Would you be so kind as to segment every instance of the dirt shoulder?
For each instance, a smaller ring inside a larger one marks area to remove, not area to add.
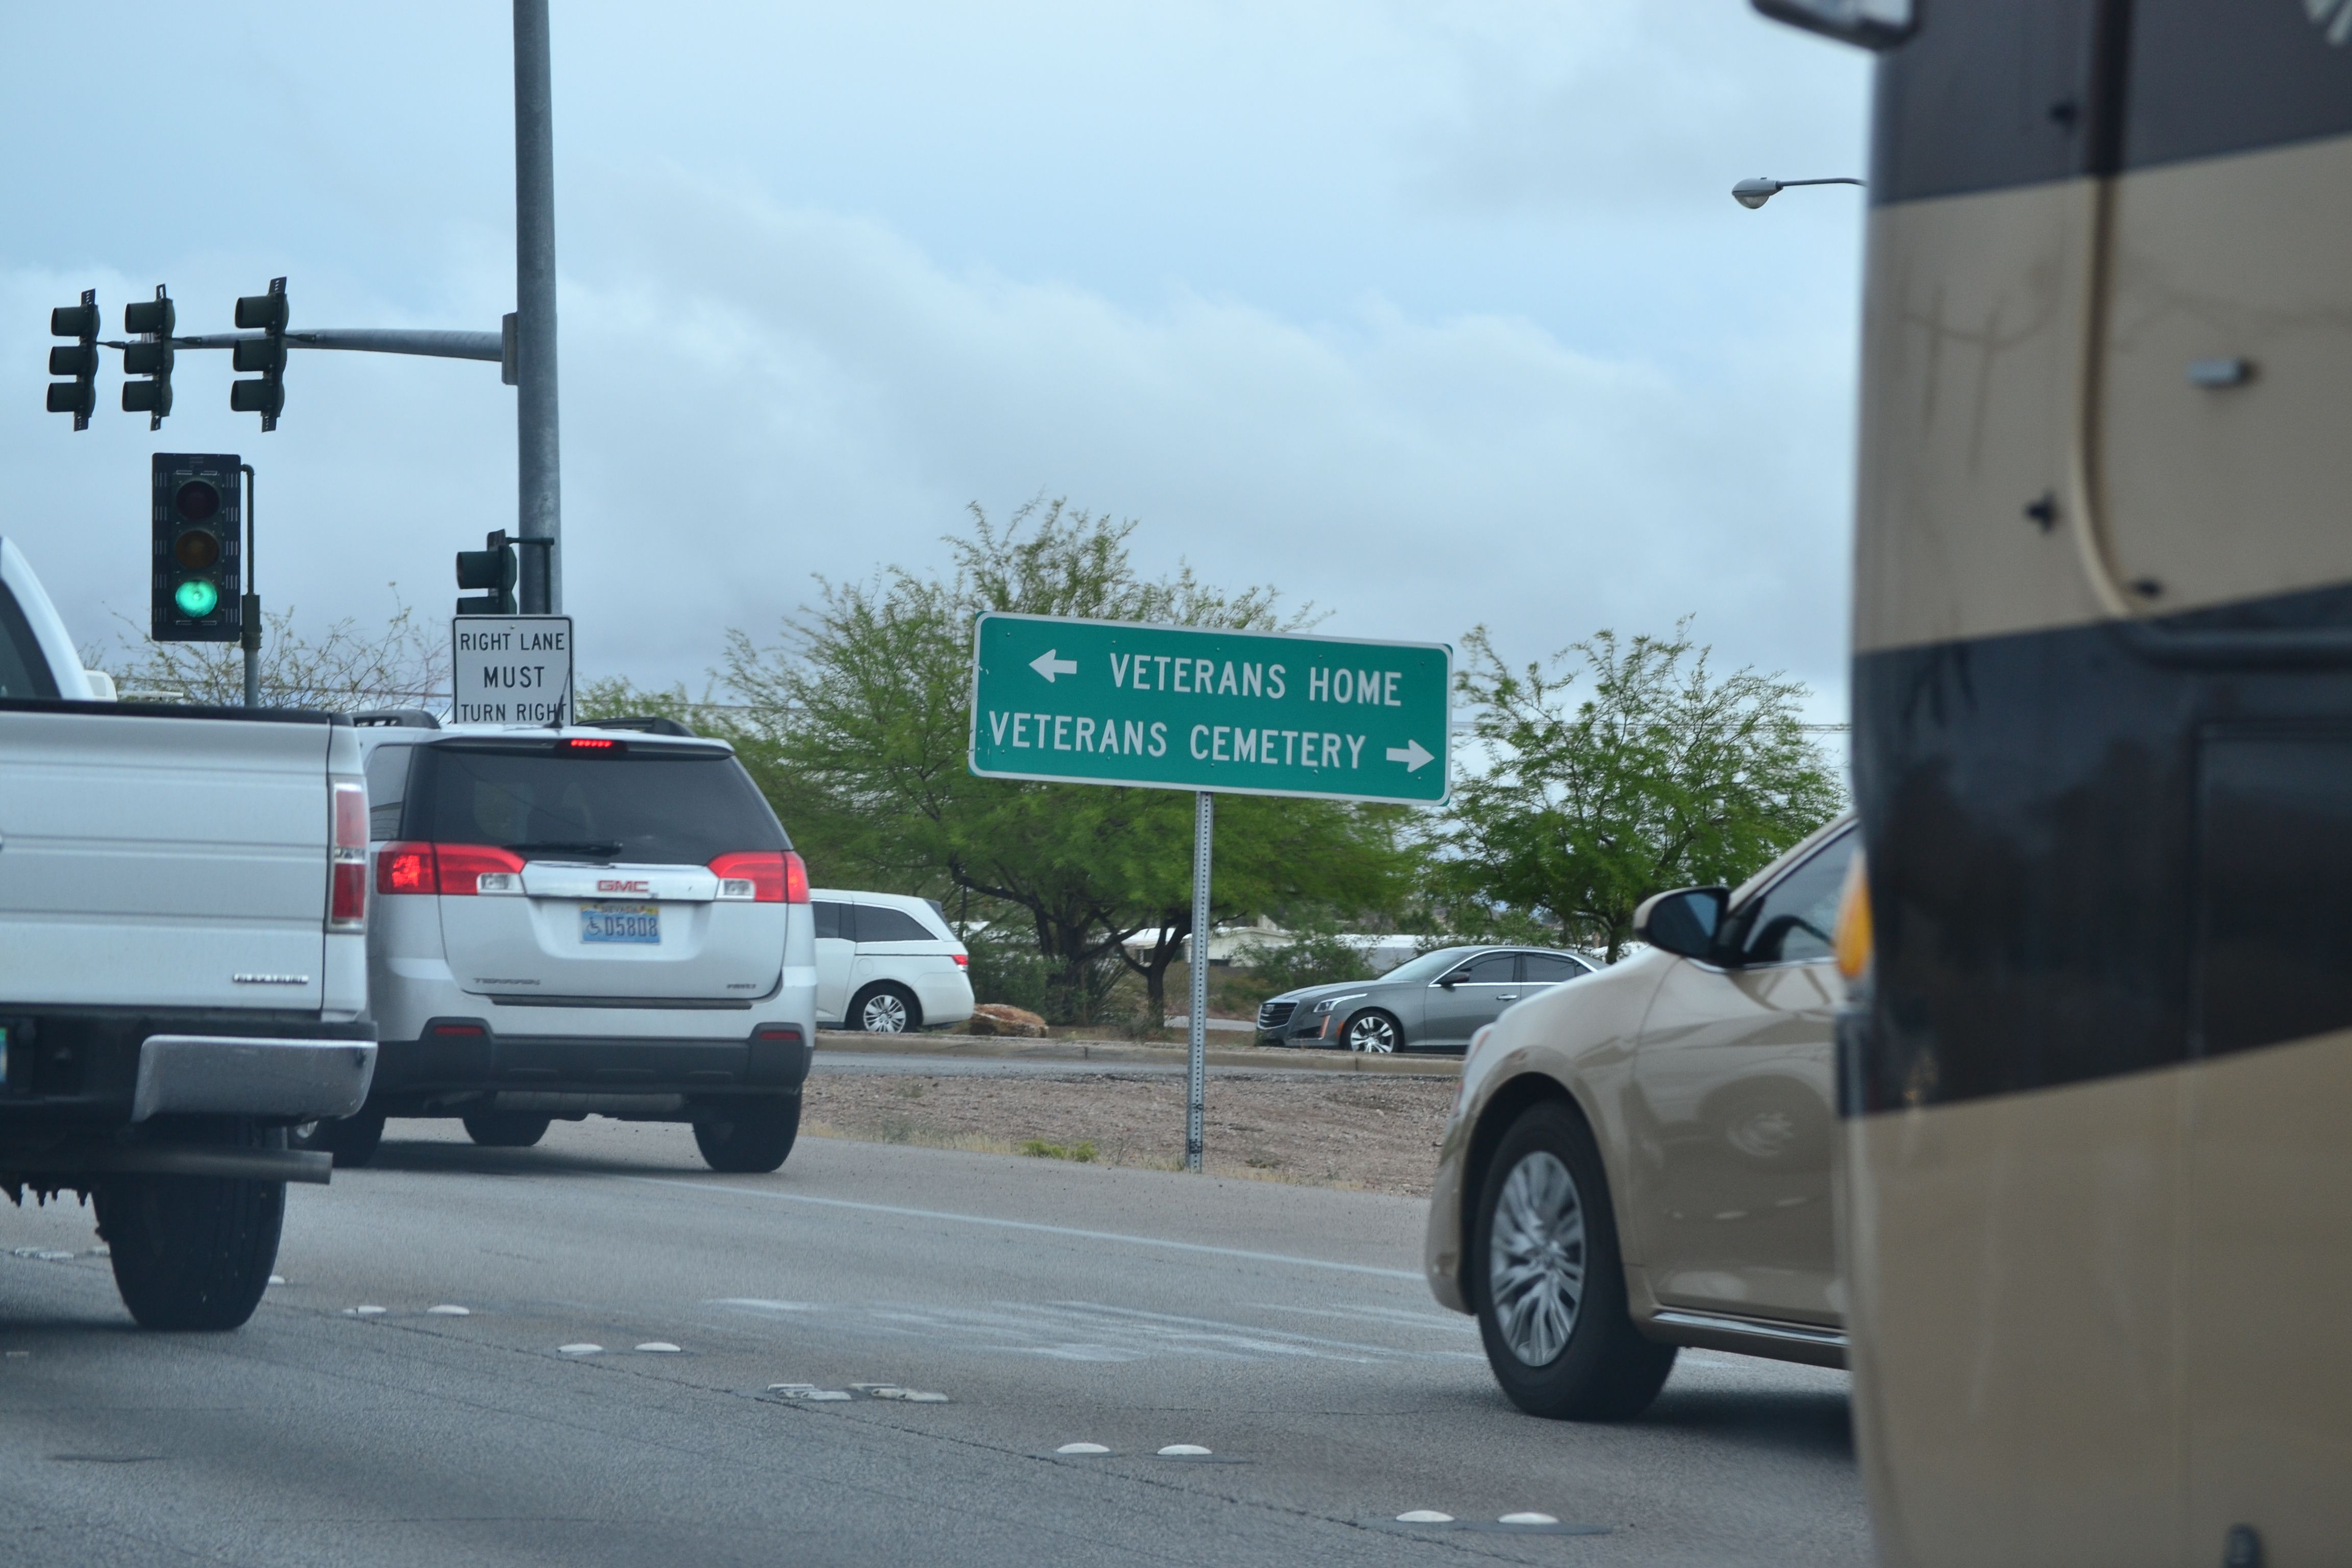
[[[803,1131],[811,1135],[1071,1158],[1091,1144],[1094,1162],[1162,1170],[1181,1168],[1184,1144],[1185,1086],[1181,1077],[1092,1072],[1061,1077],[814,1075],[804,1089]],[[1345,1074],[1329,1079],[1258,1078],[1227,1073],[1209,1080],[1204,1123],[1205,1163],[1211,1173],[1423,1196],[1428,1192],[1438,1145],[1456,1088],[1455,1079]]]

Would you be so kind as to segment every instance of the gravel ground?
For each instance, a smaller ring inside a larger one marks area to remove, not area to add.
[[[1091,1144],[1095,1162],[1171,1170],[1182,1165],[1186,1089],[1181,1077],[1091,1073],[1040,1078],[818,1075],[805,1086],[803,1131],[811,1135],[1069,1158]],[[1445,1121],[1457,1085],[1455,1079],[1334,1075],[1333,1081],[1221,1074],[1209,1082],[1204,1125],[1205,1163],[1212,1173],[1424,1196]]]

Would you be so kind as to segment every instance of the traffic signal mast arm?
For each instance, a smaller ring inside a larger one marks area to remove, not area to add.
[[[319,329],[285,331],[282,338],[289,348],[382,353],[495,362],[503,361],[502,333],[434,330]],[[173,337],[169,345],[175,350],[233,349],[237,342],[266,341],[270,334],[259,331],[236,331]],[[123,350],[133,345],[108,339],[104,346]]]

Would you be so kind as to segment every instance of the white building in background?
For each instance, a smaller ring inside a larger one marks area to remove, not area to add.
[[[1276,926],[1269,918],[1262,916],[1251,924],[1221,924],[1213,929],[1207,942],[1210,965],[1250,964],[1264,954],[1287,947],[1298,940],[1297,934]],[[1437,939],[1411,933],[1339,933],[1336,939],[1363,953],[1374,974],[1383,973],[1416,955],[1427,946],[1434,945]],[[1128,940],[1127,950],[1141,962],[1168,934],[1162,931],[1143,931]]]

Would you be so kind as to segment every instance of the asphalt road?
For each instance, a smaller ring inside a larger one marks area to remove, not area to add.
[[[1493,1390],[1469,1322],[1436,1309],[1415,1274],[1422,1205],[1398,1197],[812,1139],[775,1177],[717,1177],[701,1169],[685,1128],[560,1123],[536,1151],[475,1151],[452,1123],[395,1122],[376,1168],[293,1192],[278,1286],[250,1325],[231,1336],[149,1336],[129,1325],[83,1209],[26,1209],[1,1223],[0,1363],[0,1556],[12,1564],[473,1564],[1279,1563],[1864,1563],[1869,1555],[1842,1374],[1689,1352],[1649,1417],[1623,1427],[1578,1427],[1520,1417]],[[1522,1510],[1608,1534],[1501,1533],[1493,1521]],[[768,1389],[803,1383],[849,1398],[793,1404]],[[943,1403],[873,1398],[858,1383],[945,1395]],[[1416,1508],[1456,1515],[1454,1528],[1395,1523]],[[1207,1447],[1207,1458],[1160,1458],[1171,1443]],[[1070,1442],[1102,1444],[1107,1456],[1056,1456]]]

